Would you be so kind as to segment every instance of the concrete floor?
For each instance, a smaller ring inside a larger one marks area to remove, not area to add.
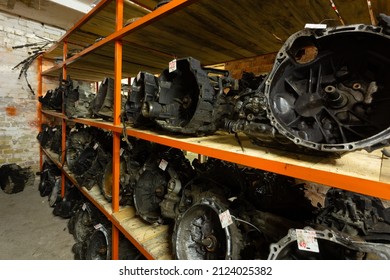
[[[49,205],[47,197],[41,197],[38,190],[39,177],[36,177],[34,181],[27,184],[24,191],[14,194],[6,194],[0,188],[0,260],[71,260],[75,258],[71,249],[75,242],[67,227],[68,219],[64,219],[53,215],[53,209]]]

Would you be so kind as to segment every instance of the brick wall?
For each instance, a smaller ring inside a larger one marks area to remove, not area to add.
[[[233,61],[225,63],[225,69],[230,71],[232,77],[238,79],[242,77],[242,72],[252,72],[256,75],[264,74],[269,73],[272,69],[276,55],[276,53],[268,54],[251,58]]]
[[[13,49],[13,46],[35,43],[43,41],[36,35],[53,40],[57,40],[64,34],[63,30],[55,28],[8,14],[0,12],[0,166],[7,163],[16,163],[22,166],[31,166],[35,172],[39,167],[39,147],[36,137],[38,132],[37,127],[37,97],[30,92],[23,76],[18,80],[20,69],[12,70],[17,64],[27,58],[31,49],[27,48]],[[36,95],[37,93],[37,60],[30,67],[28,71],[28,79]],[[58,85],[58,81],[50,81],[45,79],[46,86],[43,88],[45,93],[46,89],[53,88]]]

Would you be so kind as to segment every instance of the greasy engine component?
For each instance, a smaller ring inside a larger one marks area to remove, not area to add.
[[[66,161],[70,171],[71,171],[80,185],[84,186],[88,189],[90,189],[97,183],[104,172],[105,167],[110,158],[109,152],[111,148],[108,147],[112,142],[112,138],[108,132],[92,127],[74,127],[69,134],[67,140],[67,144]]]
[[[35,178],[32,172],[31,167],[22,167],[14,163],[9,164],[5,164],[0,167],[0,187],[5,193],[10,194],[18,193],[23,191],[29,179]]]
[[[40,96],[38,100],[42,105],[43,108],[48,109],[59,111],[62,111],[63,99],[63,91],[58,87],[55,89],[48,90],[44,96]]]
[[[389,99],[387,95],[390,88],[390,69],[389,65],[390,57],[390,37],[382,32],[382,28],[361,24],[346,26],[334,27],[321,30],[302,30],[292,35],[285,43],[279,52],[272,70],[259,90],[264,92],[267,106],[260,106],[260,110],[266,110],[272,127],[276,128],[278,132],[298,145],[321,151],[342,152],[364,149],[370,151],[389,144],[390,132]]]
[[[133,192],[136,184],[140,176],[141,169],[149,156],[151,151],[151,143],[145,140],[128,137],[127,139],[127,143],[122,142],[122,147],[120,150],[120,164],[119,191],[120,205],[133,205]],[[110,158],[106,164],[101,178],[99,179],[98,184],[104,197],[110,202],[112,199],[112,158]]]
[[[66,183],[66,188],[64,197],[59,201],[56,204],[53,210],[53,215],[66,219],[70,218],[75,212],[76,208],[81,201],[83,201],[83,197],[81,193],[77,187],[71,184],[69,180],[67,180]]]
[[[59,201],[61,201],[61,177],[57,177],[55,181],[54,185],[48,197],[49,205],[49,206],[54,208]]]
[[[181,186],[185,184],[193,177],[194,173],[190,163],[181,150],[155,144],[151,153],[151,155],[144,165],[141,171],[142,172],[138,180],[134,189],[134,204],[137,212],[141,218],[150,223],[163,223],[165,218],[174,218],[176,214],[175,208],[176,204],[171,202],[173,196],[175,201],[177,201]]]
[[[288,234],[277,243],[270,245],[270,251],[269,260],[352,260],[375,259],[390,259],[390,245],[388,244],[367,242],[363,240],[351,237],[345,234],[336,231],[328,230],[316,230],[307,227],[303,230],[299,230],[293,229],[289,230]]]
[[[324,226],[354,236],[359,236],[366,241],[375,242],[381,242],[390,243],[390,208],[385,208],[382,203],[378,198],[370,197],[338,189],[331,189],[327,192],[324,207],[320,210],[316,217],[315,222],[318,225]]]
[[[66,161],[69,168],[72,173],[76,175],[80,175],[84,173],[89,167],[92,160],[88,163],[80,166],[79,159],[84,152],[83,157],[87,159],[91,157],[87,157],[87,152],[90,152],[90,154],[93,154],[93,147],[90,147],[90,143],[93,141],[92,136],[88,128],[80,128],[74,127],[68,135],[67,139],[66,148],[67,146],[66,155]],[[85,150],[88,148],[86,152]]]
[[[86,96],[84,91],[79,88],[79,86],[74,87],[74,83],[72,79],[68,76],[66,80],[60,79],[60,87],[64,93],[64,109],[65,115],[69,118],[77,118],[90,117],[91,113],[89,109],[90,103],[91,102]]]
[[[105,119],[111,120],[113,116],[114,89],[114,79],[107,77],[102,81],[98,90],[98,92],[94,99],[91,101],[91,105],[90,107],[93,115],[97,117],[101,117]]]
[[[86,250],[85,254],[86,260],[111,260],[111,229],[106,225],[100,224],[95,225],[95,229],[89,238],[87,242]]]
[[[158,81],[157,77],[149,73],[145,72],[139,72],[137,76],[134,80],[131,86],[131,91],[128,96],[125,106],[125,111],[126,117],[128,122],[135,127],[142,126],[149,126],[155,124],[151,119],[147,118],[142,115],[142,107],[145,102],[155,101],[158,90]]]
[[[223,70],[203,68],[198,60],[189,57],[172,61],[170,68],[163,71],[159,77],[159,90],[154,101],[145,101],[142,106],[142,113],[144,117],[154,120],[162,128],[168,131],[194,135],[209,134],[213,133],[221,126],[222,118],[231,113],[232,107],[230,99],[223,91],[231,87],[233,80],[229,76],[229,72]]]
[[[300,228],[304,226],[304,224],[298,221],[294,220],[269,212],[265,212],[254,209],[247,208],[247,203],[243,203],[246,206],[238,208],[230,207],[230,210],[237,215],[234,219],[243,236],[243,248],[241,252],[241,259],[268,259],[270,244],[277,242],[286,235],[290,228]]]
[[[42,170],[39,175],[40,175],[40,182],[38,188],[39,192],[42,197],[48,196],[51,192],[51,191],[54,186],[57,177],[61,175],[61,171],[54,163],[45,160],[42,166]]]
[[[52,139],[54,134],[57,129],[57,127],[55,126],[51,126],[47,124],[42,124],[41,127],[41,131],[38,133],[37,138],[37,139],[40,144],[42,148],[49,148],[52,142]]]
[[[234,222],[226,226],[221,224],[220,215],[228,209],[228,203],[225,199],[213,194],[212,192],[208,192],[201,195],[202,199],[194,204],[182,214],[179,215],[175,224],[172,240],[174,257],[180,260],[193,260],[240,259],[240,253],[242,249],[243,242],[241,233]]]
[[[77,203],[73,211],[73,214],[68,221],[68,230],[70,234],[72,234],[75,240],[75,243],[72,248],[76,259],[85,259],[88,242],[92,234],[95,230],[95,225],[99,225],[102,221],[106,221],[106,219],[103,215],[94,205],[87,201],[80,201],[80,203]]]
[[[270,172],[268,172],[251,168],[243,168],[241,171],[246,180],[245,198],[248,202],[252,203],[256,208],[258,210],[272,213],[292,220],[304,222],[313,219],[313,212],[315,209],[311,202],[305,195],[305,185],[296,183],[294,178]]]
[[[319,152],[344,152],[362,149],[369,151],[388,145],[390,136],[390,122],[387,113],[388,99],[385,92],[390,88],[390,83],[387,78],[390,71],[388,63],[390,56],[387,50],[390,45],[390,38],[386,32],[388,25],[382,20],[383,28],[365,25],[342,26],[320,30],[303,30],[292,35],[285,43],[278,53],[272,70],[262,83],[260,77],[251,77],[244,74],[236,99],[233,117],[225,119],[223,128],[231,133],[244,132],[257,144],[308,153]],[[256,84],[260,85],[255,89]]]

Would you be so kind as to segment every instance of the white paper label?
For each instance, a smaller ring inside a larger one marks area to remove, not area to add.
[[[233,221],[231,216],[229,210],[224,211],[223,213],[219,214],[219,218],[221,223],[222,228],[225,228],[234,223],[233,222]]]
[[[100,229],[102,226],[103,225],[99,223],[95,225],[94,228],[96,229]]]
[[[140,71],[137,75],[136,80],[139,81],[140,81],[141,77],[141,73]]]
[[[53,132],[57,131],[57,128],[53,128],[52,130]]]
[[[316,236],[316,232],[311,230],[296,229],[296,232],[298,247],[301,250],[315,252],[319,253],[319,249],[318,242]]]
[[[95,151],[98,147],[99,145],[100,144],[96,143],[93,148]]]
[[[87,204],[83,203],[82,208],[83,211],[87,210],[86,209],[86,205]]]
[[[121,157],[124,151],[124,149],[122,147],[120,150],[120,155]]]
[[[168,165],[168,162],[166,160],[162,159],[160,162],[159,167],[161,169],[164,171],[165,171]]]
[[[327,27],[327,25],[325,24],[320,24],[306,23],[305,25],[305,29],[326,29]]]
[[[175,59],[169,62],[169,73],[175,71],[177,68],[177,64],[176,66],[177,62],[176,64],[176,59]]]

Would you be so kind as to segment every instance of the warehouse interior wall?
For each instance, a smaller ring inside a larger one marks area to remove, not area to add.
[[[37,74],[38,76],[37,60],[34,61],[27,71],[28,78],[35,95],[29,89],[24,75],[18,78],[21,68],[12,69],[17,65],[31,55],[28,53],[34,51],[34,47],[14,48],[12,47],[28,44],[32,44],[42,42],[42,37],[56,41],[66,32],[64,30],[12,15],[6,13],[0,12],[0,112],[0,166],[9,163],[16,163],[23,167],[31,166],[35,172],[39,167],[39,145],[36,138],[38,131],[37,107],[38,103],[37,97],[38,83]],[[58,86],[58,80],[45,80],[43,90],[44,93],[48,88]]]

